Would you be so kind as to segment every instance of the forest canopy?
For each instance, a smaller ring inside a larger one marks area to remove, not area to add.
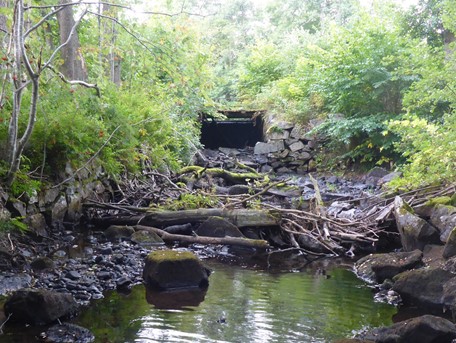
[[[355,165],[367,168],[378,165],[403,171],[405,177],[395,182],[397,186],[413,187],[436,182],[453,182],[456,178],[456,120],[453,111],[456,101],[456,58],[454,52],[456,25],[456,2],[449,0],[420,0],[407,8],[394,1],[323,0],[235,1],[197,0],[82,2],[74,3],[69,0],[0,2],[0,25],[1,45],[0,142],[5,148],[0,151],[0,175],[15,193],[19,193],[35,187],[48,178],[57,178],[59,172],[69,165],[75,170],[95,161],[111,176],[138,172],[145,166],[171,171],[189,162],[199,147],[199,114],[228,108],[265,109],[282,118],[308,126],[325,138],[325,149],[320,161],[328,166]]]

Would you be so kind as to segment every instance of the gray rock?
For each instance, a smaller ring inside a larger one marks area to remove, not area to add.
[[[6,300],[4,307],[5,315],[12,314],[11,319],[12,321],[37,325],[42,325],[51,323],[60,318],[65,318],[73,315],[78,311],[78,306],[72,295],[68,293],[60,293],[43,289],[36,289],[26,288],[17,291]]]
[[[402,252],[379,254],[372,254],[362,258],[355,263],[355,269],[357,274],[363,279],[370,282],[381,283],[385,280],[393,278],[396,275],[407,270],[413,269],[422,263],[423,254],[419,249],[411,252]]]
[[[187,224],[174,225],[166,227],[163,230],[171,234],[176,234],[191,235],[192,233],[192,224],[190,223],[185,223]]]
[[[44,205],[49,205],[55,202],[60,193],[60,190],[57,188],[52,188],[47,190],[46,190],[44,194]]]
[[[289,138],[290,134],[290,132],[286,130],[281,130],[283,131],[276,131],[268,132],[267,135],[270,140],[284,140]]]
[[[291,138],[300,139],[306,138],[305,137],[306,133],[305,129],[301,126],[299,125],[295,125],[293,129],[291,130],[290,135]]]
[[[443,253],[443,257],[447,259],[456,255],[456,225],[451,231],[445,245]]]
[[[48,237],[47,227],[44,215],[40,213],[36,213],[27,217],[25,221],[31,231],[33,232],[38,236],[44,237]]]
[[[230,195],[236,195],[245,194],[249,194],[251,188],[245,185],[234,185],[230,187],[229,186],[228,193]]]
[[[455,276],[451,272],[435,267],[434,268],[418,269],[406,271],[397,275],[393,278],[394,283],[392,289],[399,293],[406,305],[411,304],[420,306],[426,309],[437,310],[441,311],[444,305],[443,300],[443,285]]]
[[[235,225],[221,217],[210,217],[200,225],[196,231],[195,231],[198,236],[217,237],[223,237],[227,236],[234,237],[243,237],[242,233]]]
[[[221,152],[228,156],[236,156],[240,154],[240,151],[238,149],[230,148],[220,147],[219,150]]]
[[[268,173],[272,171],[274,169],[269,165],[266,164],[262,166],[260,170],[261,172],[262,173]]]
[[[61,222],[63,222],[65,217],[66,211],[67,213],[68,204],[64,195],[61,195],[57,200],[52,209],[52,223]]]
[[[278,128],[282,130],[288,130],[292,129],[295,125],[294,123],[283,121],[279,121],[275,123],[271,126],[276,126]]]
[[[12,206],[17,212],[20,216],[25,217],[26,217],[27,213],[27,208],[25,203],[21,201],[16,199],[17,200],[12,201]]]
[[[11,217],[11,213],[6,209],[2,207],[0,202],[0,221],[8,221]]]
[[[127,239],[131,238],[131,237],[135,231],[134,227],[128,226],[110,225],[104,232],[105,237],[109,240],[112,241],[116,241],[120,239]]]
[[[161,237],[155,232],[151,230],[147,230],[145,229],[138,231],[134,232],[131,236],[131,241],[139,245],[144,246],[148,246],[163,245],[165,244]]]
[[[290,145],[299,141],[299,139],[293,138],[289,138],[285,140],[285,144],[288,146],[290,146]]]
[[[280,140],[281,141],[275,141],[267,143],[261,142],[257,142],[254,148],[254,154],[258,155],[261,154],[267,154],[276,152],[285,149],[285,147],[284,142]]]
[[[27,274],[17,274],[13,275],[0,275],[0,295],[4,295],[11,292],[24,288],[30,287],[32,283],[32,277]]]
[[[290,145],[289,148],[291,152],[294,152],[304,149],[305,145],[300,141],[299,141],[297,142],[296,142]]]
[[[430,222],[439,229],[440,233],[440,238],[442,242],[446,242],[451,232],[456,226],[456,207],[442,204],[437,204],[431,209],[430,214]]]
[[[431,225],[421,218],[412,213],[413,210],[406,204],[403,201],[398,195],[393,203],[395,207],[394,212],[399,233],[400,233],[402,245],[405,251],[411,251],[417,249],[423,250],[423,249],[426,244],[439,243],[440,241],[438,230],[431,226]]]
[[[419,343],[449,343],[456,338],[456,326],[449,320],[439,317],[431,315],[425,315],[396,323],[388,327],[377,328],[365,334],[359,335],[360,338],[378,343],[410,343],[414,342]]]
[[[377,182],[378,185],[382,185],[387,183],[393,180],[394,179],[402,176],[402,173],[400,172],[392,172],[380,178]]]
[[[208,278],[210,273],[208,269],[204,267],[201,261],[194,253],[187,251],[159,250],[151,252],[147,257],[143,271],[143,279],[147,288],[159,290],[196,287],[205,288],[208,286]]]
[[[33,270],[38,271],[40,271],[54,269],[55,265],[54,261],[51,259],[47,257],[39,257],[37,258],[31,262],[31,266]]]

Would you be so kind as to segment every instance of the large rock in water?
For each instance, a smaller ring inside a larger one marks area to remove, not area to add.
[[[440,311],[444,308],[443,295],[443,286],[449,281],[456,276],[450,272],[440,268],[434,268],[410,270],[397,275],[393,279],[394,283],[392,289],[398,293],[399,293],[405,304],[413,304],[432,310]]]
[[[228,236],[233,237],[244,237],[241,231],[235,225],[223,218],[213,216],[215,217],[210,217],[201,224],[195,232],[198,236],[219,237],[224,237]]]
[[[450,321],[440,317],[429,315],[425,315],[396,323],[388,327],[377,328],[365,334],[360,335],[361,338],[378,343],[451,343],[456,337],[456,326]]]
[[[439,233],[437,229],[432,226],[423,219],[415,215],[410,207],[398,196],[395,199],[394,204],[395,208],[394,213],[403,248],[406,251],[412,251],[416,249],[422,250],[426,244],[440,243]]]
[[[60,293],[44,289],[36,289],[26,288],[17,291],[10,297],[7,300],[4,305],[4,311],[7,316],[11,314],[11,320],[18,322],[36,325],[42,325],[51,323],[60,318],[72,317],[78,311],[78,305],[72,295],[68,293]]]
[[[208,279],[210,272],[202,263],[196,255],[188,251],[161,250],[152,252],[146,257],[145,266],[143,272],[143,279],[147,287],[157,290],[164,290],[195,287],[206,288],[208,285]]]
[[[372,254],[362,258],[355,263],[355,268],[358,275],[363,279],[372,282],[382,283],[384,280],[393,278],[396,275],[400,273],[414,268],[422,263],[423,253],[419,250],[415,250],[411,252],[403,252],[380,254]]]

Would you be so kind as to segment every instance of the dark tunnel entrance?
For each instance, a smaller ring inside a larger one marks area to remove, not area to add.
[[[218,111],[226,116],[226,119],[218,119],[204,115],[202,117],[201,143],[207,148],[214,149],[221,147],[234,148],[244,148],[247,146],[254,146],[258,141],[262,141],[263,137],[263,116],[264,111]]]

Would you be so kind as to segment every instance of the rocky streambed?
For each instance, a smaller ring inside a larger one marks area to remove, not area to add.
[[[358,275],[372,284],[377,291],[376,299],[400,306],[417,306],[430,314],[392,327],[359,334],[358,340],[381,342],[451,342],[456,336],[456,329],[452,321],[435,315],[450,317],[456,306],[454,294],[455,272],[456,215],[454,189],[450,187],[429,192],[386,198],[379,197],[380,186],[392,177],[385,171],[376,168],[363,178],[354,181],[335,176],[322,176],[314,179],[307,175],[288,174],[289,169],[283,169],[271,182],[283,181],[286,187],[272,187],[263,193],[253,178],[241,183],[230,184],[223,175],[183,177],[173,180],[154,171],[149,182],[134,188],[130,182],[119,193],[100,182],[90,183],[95,195],[87,198],[98,204],[112,204],[102,209],[90,206],[84,212],[72,191],[66,191],[51,197],[47,192],[41,200],[29,199],[32,204],[48,203],[49,210],[34,213],[28,217],[46,216],[50,212],[50,226],[32,230],[27,234],[3,237],[0,255],[0,294],[8,295],[0,329],[13,322],[15,313],[26,304],[32,304],[31,308],[22,313],[23,321],[38,325],[51,323],[77,315],[81,308],[104,296],[105,291],[129,292],[132,286],[142,283],[142,274],[145,258],[151,250],[174,248],[192,250],[202,257],[214,257],[224,261],[248,262],[266,269],[279,266],[287,270],[300,270],[319,258],[339,254],[356,259],[370,252],[399,250],[394,252],[365,256],[354,265]],[[353,231],[341,231],[344,235],[337,235],[318,221],[308,220],[317,225],[304,228],[302,234],[295,229],[291,232],[270,227],[234,227],[230,222],[220,230],[220,223],[212,227],[204,220],[173,225],[164,225],[159,229],[169,234],[192,236],[206,225],[204,236],[217,232],[214,236],[265,240],[270,247],[264,248],[192,244],[168,240],[166,245],[162,235],[141,225],[100,225],[104,216],[120,218],[125,216],[125,211],[134,211],[129,207],[161,202],[156,194],[169,191],[171,199],[182,200],[182,184],[191,191],[213,189],[217,195],[246,206],[244,200],[256,195],[253,200],[273,206],[296,211],[307,211],[314,206],[317,193],[321,200],[318,215],[327,218],[329,224],[365,224],[359,218],[374,218],[381,229],[367,239]],[[217,151],[202,151],[197,162],[206,171],[211,168],[242,172],[248,167],[255,172],[267,164],[267,155],[255,154],[249,149],[221,149]],[[50,342],[68,341],[83,342],[94,340],[89,331],[72,325],[62,328],[52,327],[41,338]],[[306,232],[315,232],[316,228],[321,230],[316,243],[302,238],[310,236]],[[129,195],[129,202],[113,203],[120,194]],[[82,219],[82,226],[69,226],[67,219]],[[325,240],[332,237],[338,246],[328,245]]]

